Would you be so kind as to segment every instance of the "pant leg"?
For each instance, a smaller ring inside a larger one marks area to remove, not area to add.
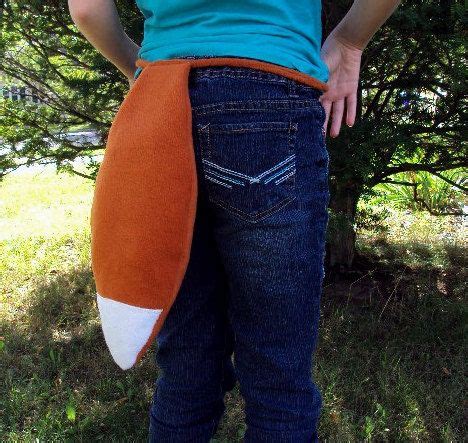
[[[234,354],[235,369],[240,385],[240,390],[245,400],[247,429],[244,442],[296,443],[317,441],[317,426],[322,401],[320,392],[312,379],[312,358],[316,343],[319,322],[320,280],[320,263],[322,252],[323,215],[316,220],[312,210],[296,210],[292,207],[270,218],[268,222],[236,228],[236,234],[225,228],[218,233],[219,243],[224,245],[223,261],[228,273],[232,297],[230,316],[236,339]]]
[[[328,156],[322,130],[324,111],[318,100],[319,95],[310,89],[295,88],[294,84],[258,75],[246,70],[241,74],[228,71],[221,81],[222,73],[207,73],[204,78],[206,89],[210,84],[213,92],[218,85],[223,86],[230,101],[225,106],[220,97],[199,107],[198,134],[204,171],[205,184],[216,219],[215,228],[216,240],[228,279],[230,291],[229,317],[235,334],[234,360],[236,373],[246,405],[246,442],[301,443],[317,441],[317,426],[322,400],[320,392],[312,378],[313,354],[317,343],[319,321],[329,197],[328,184]]]
[[[198,208],[190,260],[181,288],[173,305],[157,338],[157,347],[156,360],[160,370],[150,412],[150,424],[149,441],[163,443],[208,442],[215,432],[225,409],[223,398],[226,391],[232,389],[235,384],[234,373],[231,358],[233,347],[233,337],[227,317],[227,295],[225,281],[214,244],[205,205],[200,198]]]

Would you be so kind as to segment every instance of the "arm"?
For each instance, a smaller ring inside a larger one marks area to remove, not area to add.
[[[357,93],[362,52],[372,37],[399,5],[402,0],[355,0],[352,6],[346,15],[330,34],[322,47],[321,56],[329,68],[330,74],[328,82],[329,90],[321,96],[320,100],[326,111],[325,132],[331,116],[330,137],[338,136],[343,119],[349,127],[354,124],[356,115]]]
[[[72,19],[78,28],[85,37],[101,54],[115,65],[128,79],[132,85],[134,72],[136,68],[135,64],[138,54],[139,46],[131,40],[125,32],[122,26],[113,0],[68,0],[69,9]]]

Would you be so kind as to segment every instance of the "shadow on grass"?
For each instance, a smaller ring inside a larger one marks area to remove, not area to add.
[[[463,410],[460,406],[464,397],[464,351],[466,344],[464,328],[467,319],[466,298],[466,248],[454,245],[435,249],[422,244],[399,245],[377,242],[377,244],[366,244],[366,255],[358,257],[356,269],[339,276],[329,276],[325,283],[322,307],[321,339],[316,357],[316,378],[324,393],[324,411],[321,424],[322,435],[333,441],[462,441],[464,425]]]
[[[0,321],[0,330],[5,344],[0,365],[0,371],[6,382],[0,390],[0,409],[4,418],[0,427],[0,434],[9,436],[12,441],[20,437],[27,440],[62,441],[68,439],[90,441],[113,438],[123,441],[128,438],[132,441],[145,441],[147,425],[147,412],[152,384],[157,372],[150,356],[133,371],[123,372],[113,363],[105,345],[99,323],[94,294],[94,284],[90,269],[82,267],[66,273],[54,272],[38,283],[28,298],[28,304],[15,322]]]
[[[466,307],[461,296],[464,292],[464,250],[455,247],[446,250],[445,267],[432,266],[433,254],[430,249],[412,249],[411,264],[405,263],[403,249],[389,245],[374,245],[353,272],[328,279],[325,283],[320,336],[315,369],[316,379],[323,392],[324,406],[320,427],[322,439],[329,441],[457,441],[462,439],[463,419],[460,405],[463,389],[463,326],[466,320]],[[6,436],[5,441],[31,440],[58,441],[147,441],[147,413],[157,372],[151,352],[136,369],[124,373],[113,363],[103,340],[94,299],[94,285],[90,269],[83,267],[69,272],[56,272],[39,281],[15,322],[0,321],[0,333],[6,346],[1,352],[0,373],[5,382],[0,385],[0,434]],[[217,442],[241,441],[244,427],[243,404],[237,388],[227,395],[227,411],[216,437]]]

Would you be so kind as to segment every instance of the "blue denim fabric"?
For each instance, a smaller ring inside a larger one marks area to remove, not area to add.
[[[319,101],[320,91],[279,75],[250,68],[221,66],[194,68],[190,73],[189,88],[193,114],[193,132],[199,184],[198,208],[190,261],[180,290],[162,329],[157,337],[156,361],[160,370],[150,414],[150,441],[159,443],[208,442],[215,432],[225,409],[223,397],[237,382],[245,402],[246,425],[245,442],[306,443],[318,441],[317,426],[322,400],[320,392],[312,379],[313,356],[318,335],[320,302],[324,272],[323,260],[329,201],[328,172],[329,158],[322,129],[325,113]]]

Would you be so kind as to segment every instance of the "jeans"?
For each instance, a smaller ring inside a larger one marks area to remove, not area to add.
[[[225,409],[223,395],[239,382],[240,392],[245,401],[246,442],[305,443],[318,441],[317,426],[323,398],[312,378],[313,356],[317,340],[324,266],[325,236],[328,220],[327,208],[329,201],[328,174],[329,157],[322,128],[326,114],[318,99],[321,91],[282,76],[250,68],[221,66],[192,68],[189,79],[189,90],[192,107],[194,144],[199,184],[198,205],[190,260],[181,288],[158,336],[156,357],[159,373],[150,413],[149,441],[162,443],[209,442],[215,433]]]

